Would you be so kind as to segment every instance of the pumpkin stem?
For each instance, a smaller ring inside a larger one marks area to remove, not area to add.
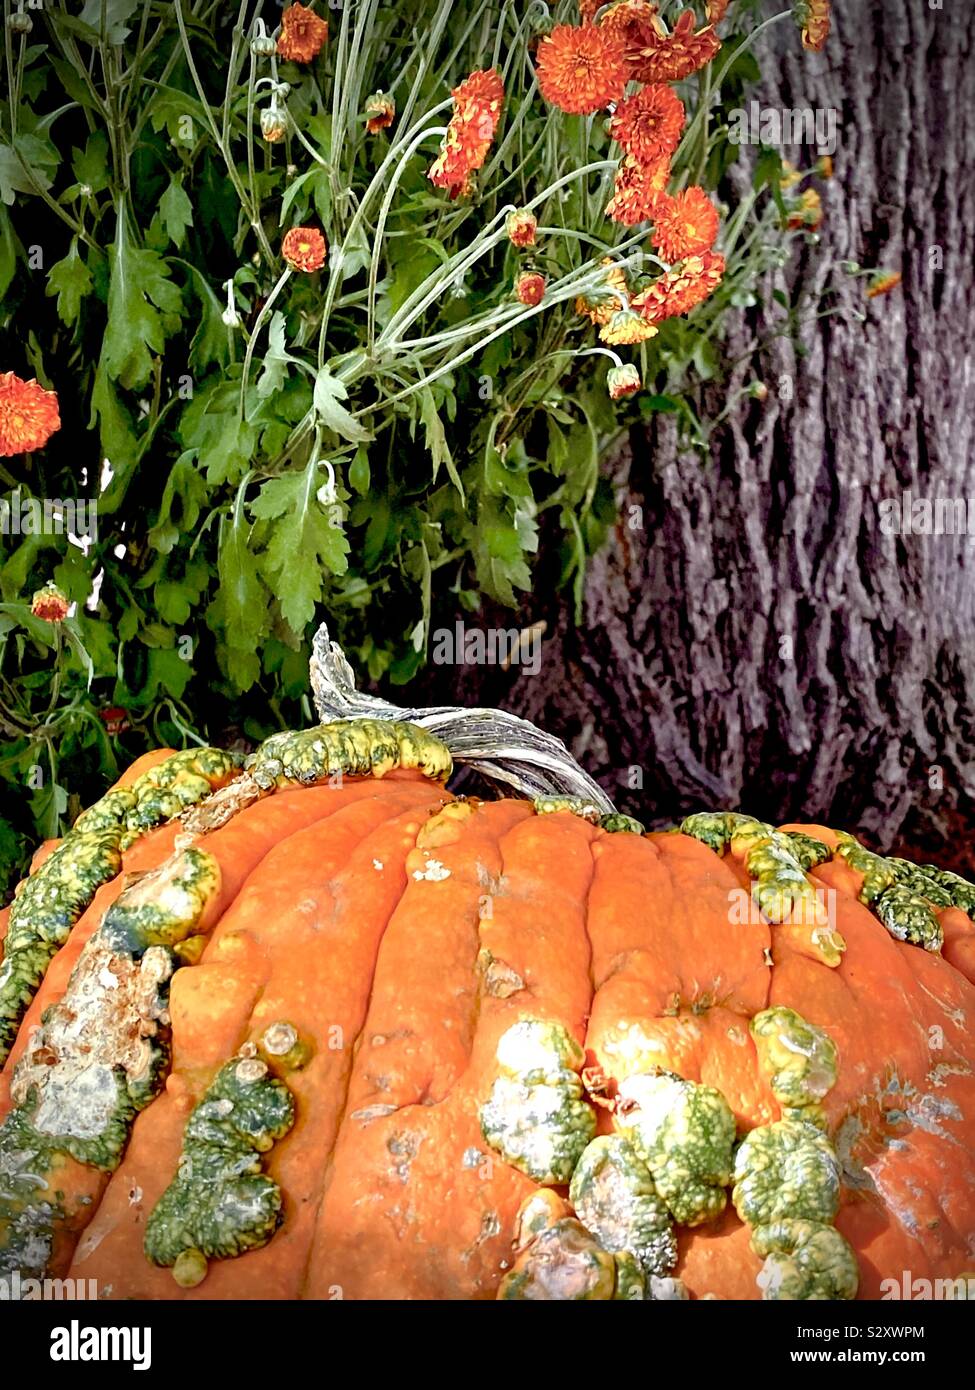
[[[314,637],[309,677],[320,722],[362,718],[409,722],[433,733],[448,747],[455,761],[466,764],[492,781],[508,785],[525,797],[570,796],[586,799],[606,815],[616,810],[606,794],[572,757],[561,740],[537,728],[534,724],[503,710],[441,706],[422,709],[400,707],[378,697],[357,690],[353,671],[338,643],[330,640],[327,626],[323,623]]]

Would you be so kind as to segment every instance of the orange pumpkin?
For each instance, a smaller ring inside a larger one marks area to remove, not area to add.
[[[150,759],[94,807],[21,886],[10,913],[0,972],[0,1026],[6,1059],[0,1083],[0,1270],[97,1280],[102,1298],[385,1298],[880,1297],[884,1280],[968,1278],[975,1218],[975,1048],[966,1026],[975,1013],[975,889],[950,876],[870,855],[850,838],[817,826],[768,827],[742,816],[690,816],[680,832],[652,833],[583,799],[456,800],[444,786],[453,762],[445,743],[413,724],[359,718],[269,740],[242,771],[214,749]]]

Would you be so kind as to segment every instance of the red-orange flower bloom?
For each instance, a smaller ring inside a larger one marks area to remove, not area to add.
[[[51,435],[61,427],[56,393],[44,389],[36,380],[25,381],[12,372],[0,373],[0,456],[12,456],[43,447]]]
[[[671,31],[667,33],[658,18],[650,25],[641,25],[639,42],[629,50],[633,76],[644,82],[667,82],[680,80],[690,75],[711,61],[720,50],[721,44],[711,24],[695,31],[695,14],[689,9],[683,12]]]
[[[629,75],[624,43],[617,35],[601,27],[588,24],[581,27],[558,25],[539,45],[536,62],[536,71],[540,90],[546,100],[569,114],[589,114],[603,109],[623,96]]]
[[[618,0],[618,2],[606,8],[599,21],[600,26],[617,34],[622,38],[628,51],[640,46],[647,31],[652,28],[658,9],[657,5],[646,0]]]
[[[831,9],[830,0],[797,0],[793,12],[796,22],[800,26],[803,46],[808,50],[819,51],[824,47],[830,30]]]
[[[55,624],[62,622],[68,614],[69,604],[66,595],[50,580],[43,588],[35,592],[32,597],[31,611],[34,616]]]
[[[468,191],[470,174],[483,165],[499,123],[504,94],[503,84],[499,74],[492,69],[473,73],[453,90],[454,112],[441,145],[440,153],[429,171],[428,177],[436,186],[446,188],[453,199]]]
[[[291,269],[307,273],[315,272],[324,265],[327,255],[327,244],[321,231],[313,227],[297,227],[289,230],[282,239],[281,252],[284,259]]]
[[[617,170],[613,195],[606,207],[606,215],[611,219],[628,227],[654,217],[660,195],[665,191],[670,175],[670,164],[667,158],[645,165],[628,155],[621,162]]]
[[[644,165],[654,163],[663,157],[669,157],[677,148],[685,123],[685,109],[682,101],[670,87],[664,84],[649,84],[633,96],[623,99],[610,121],[610,134],[621,144],[625,151]]]
[[[318,54],[326,41],[328,34],[327,21],[321,18],[310,9],[297,2],[283,11],[280,33],[277,42],[277,50],[280,56],[287,60],[304,63],[311,62]]]
[[[713,244],[718,231],[719,221],[717,210],[703,189],[697,186],[693,186],[671,197],[667,194],[661,195],[655,211],[652,243],[667,262],[675,262],[708,250]]]
[[[524,209],[518,209],[507,216],[506,223],[506,231],[511,243],[520,249],[526,248],[536,245],[537,219],[531,211]]]
[[[366,104],[366,129],[368,133],[374,134],[391,126],[395,117],[395,104],[392,98],[381,92],[377,92],[369,98]]]
[[[872,298],[889,293],[901,283],[902,277],[901,272],[879,271],[870,280],[867,290],[867,297]]]
[[[667,318],[685,314],[708,297],[721,281],[725,268],[724,256],[706,250],[701,256],[693,256],[665,273],[631,301],[633,307],[652,323],[657,323]]]
[[[707,18],[710,24],[715,25],[719,24],[724,18],[728,8],[729,0],[708,0],[706,7],[706,12]]]
[[[519,274],[516,278],[514,288],[516,298],[524,305],[533,307],[538,305],[544,297],[546,286],[546,279],[542,273],[525,271]]]

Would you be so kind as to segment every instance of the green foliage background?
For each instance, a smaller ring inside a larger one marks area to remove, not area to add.
[[[22,865],[27,842],[61,832],[115,771],[148,746],[259,739],[278,728],[308,722],[307,642],[324,612],[362,676],[405,683],[425,660],[435,595],[448,611],[475,611],[484,596],[515,607],[530,584],[542,511],[559,518],[562,580],[580,592],[586,562],[615,514],[599,457],[625,426],[655,409],[676,412],[691,439],[706,439],[685,390],[716,371],[721,317],[751,300],[760,274],[785,254],[779,156],[763,152],[751,194],[727,213],[721,243],[729,271],[719,291],[687,320],[673,320],[635,355],[647,389],[621,414],[610,404],[591,326],[573,311],[576,293],[594,285],[605,250],[636,248],[647,239],[602,218],[614,171],[604,119],[563,117],[538,97],[530,56],[546,7],[489,0],[417,0],[407,8],[361,0],[329,13],[331,40],[313,65],[275,64],[250,50],[257,19],[278,24],[276,4],[93,0],[34,9],[29,35],[10,32],[13,5],[4,0],[6,97],[0,104],[0,366],[57,390],[63,426],[41,453],[3,461],[1,493],[46,498],[98,497],[98,538],[85,552],[58,535],[0,536],[1,883]],[[727,119],[758,75],[751,49],[759,19],[755,0],[736,0],[714,68],[680,86],[690,119],[673,171],[716,190],[739,151],[727,139]],[[498,64],[505,74],[505,118],[472,197],[452,202],[425,177],[449,113],[449,89],[472,70]],[[320,225],[331,249],[324,272],[281,280],[280,238],[289,225]],[[518,254],[503,234],[504,208],[533,201],[544,229],[535,252]],[[29,615],[30,593],[52,578],[78,607],[60,630]],[[511,300],[512,277],[527,264],[549,277],[542,311],[529,314]],[[287,139],[268,145],[259,136],[275,70],[290,117]],[[398,118],[389,133],[366,134],[364,102],[378,88],[395,96]],[[109,734],[103,711],[124,708],[128,728]],[[228,279],[241,326],[225,323]],[[575,5],[561,3],[551,17],[576,23]]]

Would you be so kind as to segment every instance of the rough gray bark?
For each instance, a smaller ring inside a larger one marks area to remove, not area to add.
[[[588,575],[583,626],[577,631],[567,602],[536,593],[522,617],[549,621],[542,671],[535,677],[468,668],[431,670],[427,691],[438,698],[502,704],[558,733],[625,811],[660,824],[698,807],[739,807],[769,819],[813,819],[855,829],[878,848],[910,844],[964,869],[975,861],[959,830],[975,813],[975,537],[883,535],[879,503],[909,489],[914,496],[974,498],[972,347],[975,202],[975,8],[950,1],[935,11],[923,0],[842,0],[824,54],[803,53],[794,34],[772,31],[762,59],[765,105],[835,107],[841,113],[834,179],[822,187],[826,216],[820,240],[784,272],[815,296],[831,281],[839,285],[841,312],[804,328],[803,354],[781,337],[701,403],[713,417],[726,397],[757,373],[771,386],[768,400],[736,410],[713,437],[710,459],[679,452],[668,420],[638,438],[615,464],[623,521]],[[863,285],[836,272],[843,259],[902,270],[904,287],[868,304]],[[729,345],[730,361],[772,326],[767,310],[740,324]],[[643,508],[643,530],[625,526],[630,505]],[[777,398],[780,378],[795,382],[792,402]],[[630,768],[642,769],[643,789],[627,788]]]

